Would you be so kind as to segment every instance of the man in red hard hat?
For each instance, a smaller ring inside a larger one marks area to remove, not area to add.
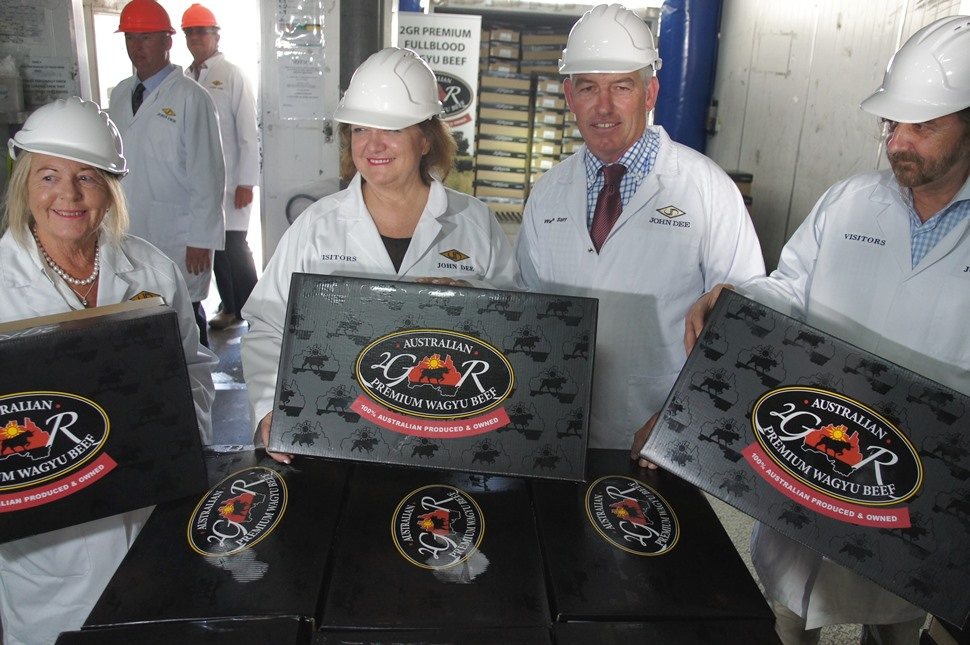
[[[225,168],[216,109],[207,92],[169,61],[173,30],[167,11],[154,0],[133,0],[122,11],[118,32],[124,32],[127,51],[136,73],[116,86],[110,95],[109,113],[122,135],[130,170],[123,183],[131,215],[131,233],[148,240],[170,257],[180,268],[194,306],[203,344],[207,344],[206,321],[201,302],[207,295],[211,276],[213,251],[224,247],[224,217],[222,207],[225,188]]]
[[[215,15],[207,8],[196,2],[184,12],[181,26],[194,61],[185,73],[204,87],[214,101],[218,114],[226,167],[226,190],[224,200],[226,223],[225,251],[215,251],[214,268],[216,284],[221,300],[221,309],[209,322],[209,326],[220,330],[242,321],[241,312],[258,279],[252,253],[246,239],[248,231],[253,199],[253,187],[259,180],[259,158],[255,98],[241,70],[227,60],[219,50],[220,30]]]

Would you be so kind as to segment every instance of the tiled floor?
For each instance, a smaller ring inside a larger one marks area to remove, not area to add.
[[[209,329],[210,348],[219,356],[220,362],[213,374],[216,393],[213,409],[213,440],[214,444],[245,445],[252,445],[252,427],[240,356],[240,340],[249,328],[245,322],[241,324],[224,330]]]

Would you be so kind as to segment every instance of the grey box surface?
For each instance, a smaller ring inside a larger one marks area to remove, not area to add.
[[[696,348],[692,351],[644,449],[644,456],[773,528],[857,572],[911,602],[958,625],[964,624],[970,605],[966,582],[970,577],[970,447],[964,415],[970,405],[966,396],[728,290],[718,300]]]
[[[595,299],[294,273],[291,285],[270,444],[271,450],[335,458],[534,477],[580,480],[584,478],[597,303]]]
[[[164,305],[33,326],[0,336],[0,361],[6,368],[0,376],[0,542],[54,530],[204,491],[206,483],[198,425],[175,312]]]

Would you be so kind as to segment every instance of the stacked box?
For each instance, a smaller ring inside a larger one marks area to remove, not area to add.
[[[534,516],[526,482],[521,479],[368,464],[355,466],[340,513],[340,525],[347,528],[339,533],[331,555],[333,567],[320,625],[326,629],[430,629],[478,631],[483,628],[544,628],[551,622]],[[430,639],[419,642],[444,642]]]
[[[490,72],[519,73],[520,35],[516,29],[505,27],[493,27],[482,30],[480,53],[480,70],[483,74]]]
[[[158,505],[85,622],[86,628],[131,624],[157,624],[175,620],[208,621],[213,619],[282,616],[314,617],[325,580],[325,568],[337,525],[337,518],[350,465],[322,459],[297,458],[292,465],[278,464],[261,451],[246,450],[235,452],[209,452],[205,458],[210,492]]]
[[[561,159],[577,152],[584,143],[583,138],[575,119],[575,115],[568,110],[564,115],[564,123],[561,154]]]
[[[705,327],[674,386],[641,455],[797,541],[935,615],[962,626],[970,612],[966,583],[970,573],[970,491],[970,451],[966,450],[966,411],[970,409],[970,397],[727,289],[719,297]]]
[[[312,621],[306,618],[293,616],[235,618],[208,620],[148,622],[68,632],[63,632],[56,641],[56,645],[128,645],[135,642],[144,645],[168,645],[172,643],[194,643],[208,645],[263,645],[267,643],[282,645],[310,645],[312,636]]]
[[[588,454],[588,483],[530,482],[555,619],[560,622],[749,619],[772,626],[773,614],[715,514],[699,490],[665,471],[637,468],[625,450],[592,450]]]
[[[763,645],[780,644],[771,621],[741,620],[663,620],[649,623],[643,622],[589,622],[561,623],[554,625],[554,634],[557,645],[586,645],[590,643],[601,645],[625,645],[629,643],[663,643],[667,645],[695,645],[699,643],[717,643],[721,645],[748,645],[753,642]]]
[[[522,34],[521,39],[521,57],[520,70],[524,73],[549,74],[554,75],[558,74],[558,63],[568,38],[568,33],[549,30],[544,30]]]
[[[321,630],[314,635],[312,645],[421,645],[455,643],[466,645],[552,645],[551,635],[546,627],[508,628],[477,628],[470,631],[463,626],[453,628],[378,630],[367,629],[353,630],[348,629],[334,630]]]
[[[204,465],[189,376],[186,367],[176,313],[153,297],[82,311],[0,324],[0,361],[6,368],[0,378],[0,543],[78,524],[201,492],[206,486]]]
[[[561,145],[564,119],[567,108],[564,97],[562,79],[557,76],[544,77],[539,76],[536,83],[535,110],[533,121],[533,141],[530,153],[530,184],[534,185],[540,176],[559,162],[561,154]]]
[[[527,194],[529,141],[531,137],[531,78],[522,75],[484,72],[480,81],[478,141],[477,147],[475,192],[477,197],[496,198],[523,202]],[[502,35],[508,30],[501,30]]]
[[[524,207],[524,203],[520,200],[514,200],[495,198],[485,198],[483,200],[488,206],[506,234],[510,241],[514,244],[517,238],[521,226]]]

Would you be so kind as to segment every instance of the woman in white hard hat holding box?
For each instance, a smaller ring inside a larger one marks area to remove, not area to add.
[[[210,413],[214,390],[210,371],[217,358],[201,346],[188,293],[177,267],[155,247],[141,239],[125,235],[129,216],[119,180],[128,171],[118,130],[97,104],[74,97],[58,100],[36,110],[7,146],[15,162],[8,189],[0,232],[0,323],[122,302],[147,294],[158,295],[177,312],[202,441],[211,437]],[[0,614],[4,644],[53,643],[61,631],[79,629],[151,512],[147,508],[0,544]]]
[[[512,250],[500,226],[485,205],[473,197],[447,189],[441,183],[452,167],[456,143],[440,116],[439,86],[430,67],[411,50],[390,47],[371,55],[356,71],[333,117],[340,123],[342,177],[351,180],[347,189],[318,201],[304,212],[283,237],[242,313],[251,326],[243,341],[242,358],[252,410],[264,443],[268,437],[291,273],[300,272],[347,275],[409,281],[424,279],[444,283],[463,282],[480,286],[512,289],[516,271]],[[460,262],[451,262],[441,255],[455,249],[467,257]],[[289,455],[272,454],[279,461],[289,461]]]

